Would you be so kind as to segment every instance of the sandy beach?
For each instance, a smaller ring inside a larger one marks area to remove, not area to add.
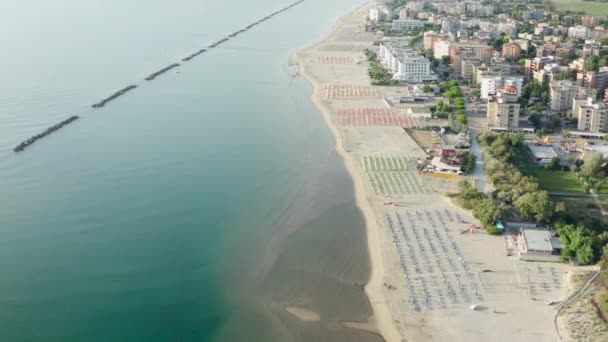
[[[368,64],[362,50],[372,47],[377,37],[363,28],[370,4],[366,4],[341,19],[321,41],[296,53],[291,62],[299,65],[301,75],[314,85],[312,100],[321,113],[336,139],[336,150],[344,159],[346,167],[354,181],[356,201],[365,218],[372,271],[365,290],[373,307],[377,329],[387,341],[554,341],[559,340],[554,324],[555,310],[544,301],[558,301],[566,297],[565,280],[570,267],[557,263],[540,263],[524,262],[507,255],[505,247],[506,238],[477,233],[460,234],[462,230],[475,221],[469,213],[458,208],[444,194],[457,188],[458,180],[419,175],[416,170],[416,159],[427,157],[425,153],[402,127],[422,125],[403,113],[391,114],[391,107],[386,99],[407,93],[407,87],[372,87],[367,73]],[[385,205],[385,194],[389,195],[393,204]],[[345,113],[352,116],[345,120]]]

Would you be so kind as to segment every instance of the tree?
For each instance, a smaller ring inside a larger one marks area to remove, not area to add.
[[[495,225],[496,221],[500,218],[502,214],[502,210],[490,199],[486,197],[486,198],[476,201],[475,205],[473,209],[473,215],[486,227],[490,226]]]
[[[468,124],[467,123],[467,119],[466,115],[462,114],[458,114],[456,118],[456,121],[461,124],[464,125]]]
[[[559,158],[557,157],[553,157],[550,161],[550,162],[545,165],[545,169],[550,170],[556,170],[559,166]]]
[[[586,177],[593,178],[597,180],[604,178],[605,174],[604,167],[605,169],[605,162],[604,158],[602,154],[598,152],[594,152],[585,158],[584,163],[581,169],[580,174],[581,176]]]
[[[568,138],[570,135],[570,131],[568,129],[564,129],[563,131],[562,129],[561,136],[564,138]]]
[[[539,222],[549,220],[553,214],[554,206],[550,200],[547,191],[536,191],[534,192],[526,193],[517,199],[514,204],[516,209],[520,215],[528,219],[533,219]]]
[[[463,167],[463,171],[466,173],[470,173],[474,170],[476,163],[476,159],[475,155],[471,152],[468,152],[465,157],[465,161]]]
[[[433,91],[432,88],[428,85],[424,85],[421,90],[422,90],[423,93],[429,93]]]
[[[471,94],[472,96],[479,97],[480,95],[480,89],[474,88],[476,89],[472,89]]]
[[[541,117],[539,113],[537,112],[532,112],[530,115],[528,120],[534,125],[537,126],[539,125],[541,121]]]
[[[451,59],[450,56],[446,55],[445,55],[441,57],[441,60],[442,64],[447,65],[449,65],[451,63]]]

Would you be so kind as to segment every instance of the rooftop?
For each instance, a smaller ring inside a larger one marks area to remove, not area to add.
[[[534,252],[551,253],[553,250],[553,246],[551,242],[551,236],[547,230],[535,229],[523,229],[522,232],[526,246],[527,252]]]
[[[554,151],[552,147],[548,146],[540,146],[533,144],[528,144],[527,146],[530,151],[535,159],[552,159],[552,158],[557,156],[556,152]]]

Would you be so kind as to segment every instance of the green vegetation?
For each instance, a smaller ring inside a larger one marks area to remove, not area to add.
[[[435,112],[438,117],[448,117],[451,122],[455,115],[457,122],[463,125],[467,125],[467,119],[465,111],[465,102],[462,96],[462,92],[457,81],[451,80],[445,82],[440,85],[440,90],[447,99],[453,101],[454,106],[445,106],[441,101],[435,108]],[[432,113],[434,108],[431,108]]]
[[[548,191],[559,192],[563,192],[582,193],[584,190],[577,178],[576,173],[569,171],[553,171],[542,168],[535,164],[531,159],[525,146],[522,144],[516,151],[514,155],[514,162],[518,169],[526,176],[533,177],[537,179],[541,187]]]
[[[421,89],[422,92],[425,93],[431,93],[433,91],[432,87],[428,86],[430,85],[425,84]]]
[[[475,155],[471,152],[470,151],[465,155],[465,159],[464,164],[462,169],[464,173],[470,173],[474,170],[476,163],[476,159]]]
[[[487,44],[494,47],[495,49],[500,50],[502,49],[502,45],[505,43],[509,42],[509,37],[503,32],[498,36],[494,38],[491,38],[487,40]]]
[[[392,75],[379,64],[377,60],[376,54],[372,51],[368,49],[365,49],[364,52],[370,64],[369,69],[369,75],[371,79],[371,85],[389,85],[395,83],[392,79]]]
[[[407,0],[391,0],[386,3],[387,7],[393,11],[400,7],[404,6],[407,2]]]
[[[594,215],[590,215],[579,207],[571,206],[572,202],[580,206],[582,201],[586,201],[584,205],[587,209],[595,208],[595,202],[586,198],[572,199],[557,197],[558,203],[554,203],[546,190],[562,191],[577,190],[581,193],[586,185],[594,182],[603,182],[607,167],[602,155],[590,155],[583,164],[577,163],[581,170],[577,173],[565,171],[553,171],[561,168],[557,160],[552,160],[548,168],[540,168],[532,163],[522,142],[523,138],[522,134],[499,134],[483,133],[478,136],[480,144],[484,150],[485,172],[491,179],[495,187],[492,197],[503,216],[528,219],[537,222],[543,222],[554,228],[564,243],[563,260],[569,260],[575,257],[579,264],[585,265],[597,262],[603,254],[603,248],[608,242],[608,226]],[[580,177],[584,178],[584,182],[580,183]]]
[[[589,64],[586,68],[586,71],[599,71],[600,66],[601,67],[608,66],[608,51],[603,51],[600,56],[596,55],[593,55],[588,58]]]
[[[424,32],[421,33],[413,37],[408,40],[408,46],[413,47],[416,42],[420,41],[423,37]]]
[[[552,2],[555,6],[557,10],[567,10],[575,12],[579,12],[582,11],[588,14],[599,16],[608,16],[608,7],[606,3],[585,1],[579,0],[552,0]]]
[[[476,190],[474,186],[467,180],[462,180],[459,184],[460,192],[456,195],[456,200],[463,208],[471,210],[475,218],[477,218],[482,224],[488,233],[493,234],[499,233],[495,226],[496,222],[503,214],[503,208],[498,206],[485,194]]]
[[[432,113],[439,118],[448,118],[449,115],[454,112],[454,107],[444,103],[443,101],[439,101],[435,106],[431,106],[430,108],[431,112]]]

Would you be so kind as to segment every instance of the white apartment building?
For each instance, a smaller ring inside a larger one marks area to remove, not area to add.
[[[419,55],[417,51],[409,47],[396,47],[389,45],[380,45],[378,54],[378,58],[382,65],[392,73],[394,80],[405,81],[415,83],[427,82],[437,80],[437,75],[431,71],[431,63],[428,58]]]
[[[387,21],[391,19],[392,18],[392,14],[390,10],[388,8],[384,7],[374,7],[369,10],[369,20],[373,22],[377,23],[381,21]]]
[[[575,82],[571,81],[562,80],[560,81],[555,81],[550,83],[550,107],[552,111],[565,111],[572,108],[573,101],[578,95],[580,89],[579,85]]]
[[[392,23],[392,29],[394,30],[407,31],[418,30],[423,29],[425,25],[424,21],[409,19],[399,19],[397,20],[393,20]]]
[[[519,114],[520,106],[517,102],[516,90],[512,87],[507,87],[503,89],[499,89],[495,95],[491,95],[488,99],[487,112],[488,128],[517,128],[519,125]]]
[[[591,37],[591,30],[588,28],[584,26],[580,25],[576,26],[573,26],[569,28],[568,29],[568,37],[570,38],[574,38],[587,39]]]
[[[491,75],[481,75],[480,90],[480,98],[487,99],[490,95],[497,94],[499,89],[508,88],[514,88],[516,96],[520,98],[523,84],[523,76],[513,76]]]
[[[445,56],[449,56],[450,48],[451,44],[449,41],[443,40],[445,41],[439,41],[435,42],[433,49],[433,54],[434,58],[441,59],[441,57]]]
[[[608,131],[608,109],[605,104],[600,101],[595,101],[594,97],[589,97],[585,99],[577,99],[573,100],[573,108],[572,106],[573,117],[578,118],[578,130],[586,132],[595,133],[604,132]]]

